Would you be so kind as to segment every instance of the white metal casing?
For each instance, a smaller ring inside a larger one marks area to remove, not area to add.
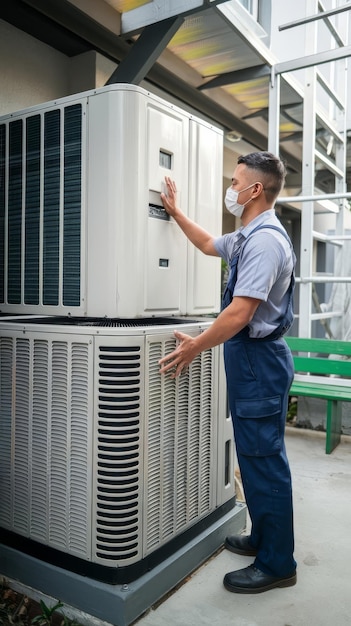
[[[151,315],[194,315],[218,312],[220,295],[220,260],[201,255],[189,244],[177,225],[164,211],[160,197],[165,174],[176,180],[180,207],[213,235],[221,234],[222,200],[222,131],[134,85],[116,84],[101,89],[72,96],[0,118],[0,237],[3,241],[4,254],[0,261],[0,310],[7,313],[123,317],[141,317]]]
[[[231,421],[227,412],[224,374],[220,347],[205,351],[194,360],[186,374],[175,380],[159,374],[158,360],[175,346],[174,326],[162,325],[114,328],[54,323],[49,319],[45,322],[0,320],[0,526],[17,534],[81,559],[114,568],[134,564],[176,537],[234,497],[233,438]],[[187,322],[176,327],[194,336],[206,328],[210,322]]]

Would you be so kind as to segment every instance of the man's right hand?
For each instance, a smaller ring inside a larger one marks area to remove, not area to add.
[[[177,211],[177,190],[175,181],[171,180],[171,178],[166,176],[165,181],[167,192],[166,194],[162,192],[161,195],[161,200],[166,211],[169,215],[174,216]]]
[[[166,176],[165,181],[167,192],[160,195],[164,208],[169,215],[174,218],[178,225],[191,242],[200,250],[205,254],[213,256],[219,256],[214,246],[213,237],[206,231],[189,218],[187,216],[177,205],[177,192],[176,183],[171,178]]]

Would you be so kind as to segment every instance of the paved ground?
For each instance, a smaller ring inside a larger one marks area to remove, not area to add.
[[[296,547],[295,557],[298,563],[298,582],[296,586],[285,589],[275,589],[258,595],[240,595],[227,592],[221,583],[225,572],[247,566],[253,559],[238,556],[223,550],[198,570],[184,585],[136,622],[137,626],[325,626],[350,626],[351,622],[351,454],[351,438],[346,438],[330,456],[324,453],[325,436],[295,429],[288,430],[287,445],[293,478],[294,495]]]

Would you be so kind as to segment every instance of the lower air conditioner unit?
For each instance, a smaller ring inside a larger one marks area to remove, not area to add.
[[[220,347],[206,350],[195,359],[186,372],[176,379],[159,375],[159,359],[176,347],[174,328],[196,336],[212,322],[167,318],[148,318],[132,320],[54,317],[0,320],[0,528],[6,541],[41,558],[92,577],[115,583],[133,580],[162,560],[195,534],[235,506],[232,427],[227,410],[225,381]]]

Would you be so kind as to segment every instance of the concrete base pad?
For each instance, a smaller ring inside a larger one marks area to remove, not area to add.
[[[221,547],[227,535],[241,533],[246,524],[246,505],[238,502],[233,509],[152,570],[133,582],[123,585],[113,585],[97,581],[54,566],[6,546],[0,544],[0,575],[16,580],[60,601],[116,626],[126,626],[130,624],[204,562]]]

